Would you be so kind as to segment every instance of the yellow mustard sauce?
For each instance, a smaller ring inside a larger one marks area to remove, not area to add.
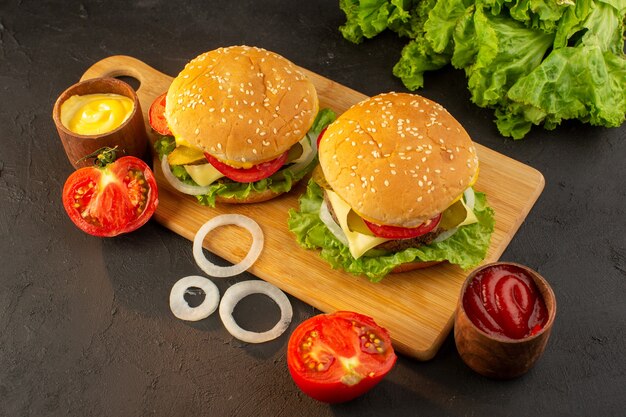
[[[66,128],[75,133],[83,135],[96,135],[106,133],[115,130],[127,120],[133,111],[134,104],[132,99],[122,95],[106,93],[108,94],[90,94],[81,96],[77,95],[72,96],[63,103],[61,107],[61,121]]]

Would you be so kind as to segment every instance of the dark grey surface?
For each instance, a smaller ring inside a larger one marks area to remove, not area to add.
[[[137,57],[162,72],[175,75],[189,59],[206,50],[233,44],[256,45],[278,52],[298,64],[366,94],[405,89],[390,71],[406,41],[388,33],[358,46],[343,40],[337,29],[345,20],[335,0],[305,2],[256,0],[205,2],[139,1],[130,6],[121,1],[47,2],[0,0],[0,400],[0,416],[277,415],[285,416],[378,415],[526,416],[623,415],[626,404],[626,244],[625,127],[609,130],[569,122],[551,133],[537,128],[522,142],[500,138],[491,121],[492,113],[471,104],[462,72],[447,69],[427,76],[427,87],[420,93],[441,103],[460,120],[477,142],[538,168],[546,178],[545,190],[502,258],[534,267],[550,281],[558,300],[557,320],[547,350],[536,367],[519,379],[506,382],[488,380],[470,371],[461,361],[450,335],[434,359],[424,364],[401,356],[395,368],[374,391],[348,404],[330,406],[313,401],[297,390],[286,369],[286,344],[290,330],[317,311],[290,296],[295,316],[289,331],[275,342],[258,345],[242,344],[227,333],[216,315],[192,325],[178,320],[170,313],[167,300],[170,288],[182,276],[201,273],[194,263],[189,242],[153,221],[131,234],[108,240],[91,237],[75,228],[62,209],[60,196],[63,183],[71,171],[50,116],[54,99],[93,63],[109,55],[124,54]],[[243,325],[258,330],[270,328],[279,310],[260,296],[245,300],[235,313]],[[232,283],[251,277],[245,275],[216,283],[222,292]]]

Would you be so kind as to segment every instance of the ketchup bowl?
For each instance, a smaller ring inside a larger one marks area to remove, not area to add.
[[[520,264],[505,262],[497,262],[482,266],[471,273],[462,287],[455,316],[454,333],[457,349],[462,359],[471,369],[484,376],[499,379],[511,379],[526,373],[536,362],[542,354],[549,338],[556,314],[556,299],[553,291],[545,279],[535,271]]]

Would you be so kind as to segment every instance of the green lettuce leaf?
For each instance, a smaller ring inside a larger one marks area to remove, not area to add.
[[[294,184],[301,179],[317,165],[317,155],[309,165],[300,170],[296,171],[287,166],[269,177],[255,182],[247,183],[236,182],[225,178],[219,180],[208,186],[207,194],[195,196],[200,204],[214,207],[217,196],[226,198],[245,199],[252,193],[259,193],[270,190],[276,193],[284,193],[290,191]],[[312,146],[316,152],[317,137],[322,130],[335,120],[336,114],[330,109],[326,108],[319,111],[307,135]],[[155,150],[161,159],[175,148],[174,138],[170,136],[161,136],[154,144]],[[173,165],[171,168],[173,175],[183,182],[192,185],[197,185],[182,166]]]
[[[443,241],[418,248],[410,248],[396,253],[378,256],[364,256],[355,260],[350,253],[348,247],[339,242],[319,218],[319,209],[323,199],[323,190],[311,179],[306,191],[300,198],[300,211],[290,210],[288,223],[289,229],[294,233],[298,243],[306,249],[321,249],[320,254],[334,269],[342,269],[353,274],[366,276],[373,282],[378,282],[398,265],[415,261],[446,261],[458,265],[464,269],[469,269],[479,264],[485,257],[495,225],[494,212],[487,204],[485,195],[477,192],[474,212],[480,222],[462,227],[451,237]]]
[[[473,15],[473,23],[474,29],[468,37],[455,36],[455,42],[461,49],[463,44],[469,44],[468,48],[475,48],[476,54],[472,60],[463,62],[468,78],[468,87],[472,95],[472,101],[482,107],[499,105],[504,103],[506,99],[506,93],[513,84],[522,76],[526,75],[541,64],[542,58],[553,42],[554,35],[547,34],[537,29],[530,29],[520,23],[507,18],[487,14],[481,8],[477,8]]]
[[[621,36],[623,24],[618,10],[608,4],[597,3],[581,25],[584,30],[582,36],[575,42],[575,46],[567,46],[555,49],[532,72],[521,78],[511,87],[507,94],[507,98],[512,101],[508,109],[510,114],[519,115],[532,124],[543,124],[546,129],[553,129],[565,119],[577,119],[594,125],[610,127],[618,127],[624,122],[626,110],[626,61],[623,56],[623,40]],[[497,125],[502,133],[515,138],[521,136],[515,130],[520,121],[506,113],[497,114]],[[616,45],[621,50],[615,54]]]
[[[355,42],[377,35],[387,27],[411,38],[392,71],[412,91],[424,86],[424,72],[440,69],[448,64],[465,71],[473,103],[494,109],[497,125],[502,135],[522,139],[535,124],[551,130],[565,119],[575,118],[587,123],[609,127],[619,126],[625,121],[624,92],[624,66],[626,61],[624,47],[626,0],[423,0],[414,2],[394,0],[340,0],[347,17],[346,26],[355,28],[350,36],[342,29],[343,36]]]
[[[372,38],[381,32],[388,28],[402,36],[414,37],[416,23],[412,12],[420,0],[339,0],[340,9],[346,14],[346,23],[339,28],[345,39],[355,43],[360,43],[365,38]]]

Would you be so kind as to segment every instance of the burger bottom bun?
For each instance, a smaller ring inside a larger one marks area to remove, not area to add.
[[[261,192],[251,191],[247,197],[243,199],[239,199],[235,197],[216,196],[216,202],[220,203],[235,204],[248,204],[257,203],[269,200],[279,196],[285,192],[275,192],[269,189]],[[294,180],[292,184],[292,190],[294,185],[298,182]]]
[[[427,268],[438,264],[444,261],[425,261],[427,262],[419,261],[414,262],[410,262],[399,265],[394,268],[390,273],[399,273],[406,272],[419,269]]]

